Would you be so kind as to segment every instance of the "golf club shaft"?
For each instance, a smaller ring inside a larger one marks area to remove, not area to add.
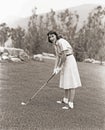
[[[47,85],[50,80],[54,77],[55,73],[53,73],[50,77],[39,90],[28,100],[26,104],[28,104],[40,91]]]

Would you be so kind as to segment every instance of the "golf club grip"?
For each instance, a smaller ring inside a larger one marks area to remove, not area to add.
[[[53,73],[47,81],[48,82],[44,83],[44,84],[33,96],[29,99],[32,100],[40,91],[40,90],[44,88],[50,80],[54,77],[55,73]]]

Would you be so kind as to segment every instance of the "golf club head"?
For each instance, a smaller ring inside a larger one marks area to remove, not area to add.
[[[21,102],[21,105],[25,106],[26,105],[32,100],[30,99],[25,103],[26,102]]]
[[[23,106],[28,105],[24,102],[21,102],[21,105],[25,105]]]

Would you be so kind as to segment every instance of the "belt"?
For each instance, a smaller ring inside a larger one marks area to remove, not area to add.
[[[66,54],[66,56],[69,56],[73,54],[71,54]]]

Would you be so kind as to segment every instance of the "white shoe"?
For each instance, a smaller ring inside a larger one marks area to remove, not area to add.
[[[68,99],[64,97],[63,100],[59,101],[55,101],[59,104],[63,104],[62,103],[68,104]]]
[[[74,107],[74,106],[73,102],[69,102],[69,104],[68,102],[69,108],[73,109]]]
[[[59,104],[62,104],[62,101],[55,101]]]
[[[68,110],[70,108],[67,106],[62,107],[63,110]]]

